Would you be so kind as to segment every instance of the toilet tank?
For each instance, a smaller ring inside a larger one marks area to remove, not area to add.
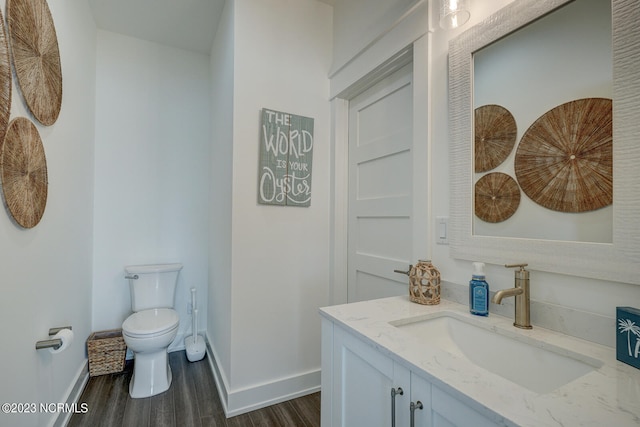
[[[178,263],[171,264],[139,265],[125,266],[126,277],[129,281],[131,296],[131,307],[134,312],[154,308],[173,308],[176,285],[179,273],[182,268],[182,264]]]

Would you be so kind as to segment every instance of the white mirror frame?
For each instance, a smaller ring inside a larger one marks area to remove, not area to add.
[[[612,281],[640,284],[640,24],[640,0],[612,0],[613,84],[613,150],[614,180],[613,243],[593,243],[482,236],[473,235],[474,196],[473,187],[473,53],[572,0],[516,0],[491,16],[454,39],[449,43],[449,101],[451,197],[450,208],[450,253],[453,258],[498,264],[527,262],[531,269]]]

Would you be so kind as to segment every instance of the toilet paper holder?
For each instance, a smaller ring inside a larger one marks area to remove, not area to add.
[[[37,350],[42,349],[52,348],[56,351],[62,344],[62,339],[49,339],[45,340],[37,341],[35,347]],[[65,326],[61,327],[55,327],[49,329],[49,335],[50,337],[55,335],[62,330],[67,329],[72,330],[72,326]]]

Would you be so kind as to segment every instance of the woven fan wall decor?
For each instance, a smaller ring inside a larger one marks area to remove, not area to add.
[[[552,109],[536,120],[530,128],[525,132],[516,152],[515,161],[515,172],[519,183],[525,194],[538,204],[554,211],[579,213],[594,210],[610,205],[613,201],[612,113],[612,100],[603,98],[588,98],[568,102]]]
[[[12,120],[9,125],[0,157],[0,166],[4,198],[8,209],[17,223],[24,228],[31,228],[38,224],[44,213],[47,198],[48,187],[46,157],[40,136],[36,127],[29,119],[19,117]]]
[[[6,133],[9,121],[10,115],[12,88],[12,79],[9,49],[7,40],[6,29],[4,23],[4,19],[0,11],[0,153],[2,148],[2,144]]]
[[[476,182],[475,189],[475,213],[477,217],[486,222],[493,223],[501,222],[511,217],[516,211],[520,202],[520,190],[517,183],[513,178],[506,174],[498,172],[494,172],[485,175]]]
[[[8,25],[14,64],[19,85],[27,105],[35,118],[44,125],[52,125],[57,119],[61,108],[62,96],[62,76],[58,43],[53,20],[46,0],[6,0]]]
[[[490,104],[476,108],[474,116],[474,131],[475,135],[474,158],[474,167],[476,173],[486,172],[500,165],[508,156],[511,152],[515,143],[517,134],[517,128],[515,120],[510,112],[502,106]]]

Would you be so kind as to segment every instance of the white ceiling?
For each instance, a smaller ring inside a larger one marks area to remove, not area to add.
[[[206,54],[210,54],[212,43],[225,0],[88,0],[97,26],[101,29],[134,37],[182,49],[189,50]],[[331,5],[337,0],[318,0]]]
[[[101,29],[159,43],[165,45],[198,52],[209,55],[212,43],[225,0],[89,0],[96,25]]]

